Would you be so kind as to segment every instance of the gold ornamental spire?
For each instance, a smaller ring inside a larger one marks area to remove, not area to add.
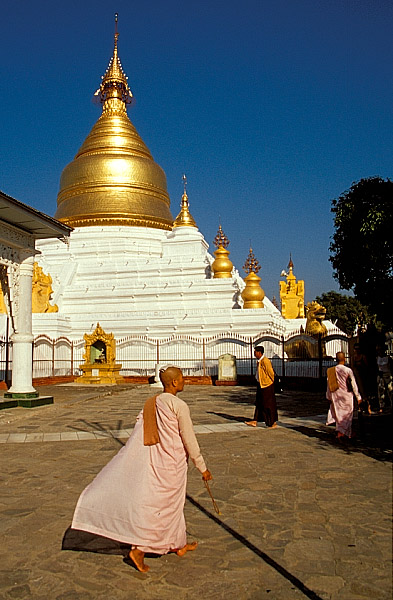
[[[121,225],[149,227],[167,230],[172,228],[173,218],[170,212],[170,201],[167,189],[165,173],[155,161],[127,115],[127,108],[133,97],[118,54],[118,42],[119,34],[117,30],[118,16],[116,12],[115,19],[114,50],[107,69],[95,96],[102,105],[102,114],[92,129],[72,162],[63,169],[57,201],[58,206],[55,218],[73,227],[104,225]]]
[[[243,268],[244,271],[249,274],[252,272],[256,274],[257,273],[258,273],[261,267],[253,252],[252,247],[250,247],[249,253]]]
[[[193,227],[197,227],[195,222],[189,211],[189,203],[187,194],[186,190],[187,180],[185,173],[182,177],[184,186],[184,189],[181,202],[181,209],[175,220],[173,224],[173,228],[187,226]]]
[[[244,280],[246,285],[241,294],[244,302],[243,307],[244,309],[257,308],[264,308],[263,300],[265,295],[264,291],[260,286],[261,279],[257,274],[261,267],[253,252],[252,248],[250,246],[249,254],[243,267],[244,271],[249,274]]]
[[[226,249],[229,244],[229,240],[224,233],[220,223],[218,231],[213,243],[217,249],[214,253],[215,259],[211,266],[212,270],[214,274],[214,278],[230,278],[232,275],[233,265],[229,258],[230,252]]]
[[[118,55],[118,40],[119,34],[117,29],[118,13],[115,13],[115,24],[114,47],[113,54],[111,58],[107,69],[104,76],[102,76],[102,81],[100,86],[95,93],[94,96],[98,98],[103,105],[103,112],[113,112],[126,113],[126,105],[131,103],[133,96],[128,84],[128,78],[123,70],[120,59]]]

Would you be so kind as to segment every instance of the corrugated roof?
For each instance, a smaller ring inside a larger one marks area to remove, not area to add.
[[[68,226],[45,214],[15,199],[0,191],[0,220],[16,227],[30,234],[36,239],[60,238],[69,236],[73,228]]]

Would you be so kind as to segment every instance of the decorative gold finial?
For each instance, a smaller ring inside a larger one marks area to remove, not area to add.
[[[173,228],[180,227],[188,226],[193,227],[197,227],[195,222],[189,211],[189,204],[188,197],[186,192],[187,178],[185,174],[183,174],[182,178],[184,186],[184,191],[182,196],[181,205],[181,209],[173,224]]]
[[[217,235],[214,239],[214,244],[217,249],[214,253],[215,259],[211,266],[212,270],[214,274],[214,278],[230,278],[232,275],[233,265],[229,258],[228,259],[230,252],[226,249],[229,244],[229,241],[227,237],[224,233],[220,223]]]
[[[243,267],[243,269],[246,273],[250,274],[252,272],[256,274],[258,273],[261,267],[257,259],[256,259],[251,246],[250,247],[249,254]]]
[[[227,248],[230,242],[226,235],[225,235],[223,231],[220,223],[219,228],[217,234],[215,237],[213,242],[216,248],[220,246],[224,247],[222,248]]]
[[[119,35],[117,26],[118,20],[118,13],[115,14],[114,51],[100,86],[94,95],[103,105],[103,112],[113,114],[120,114],[126,112],[126,105],[131,103],[133,96],[128,84],[127,77],[124,72],[118,54],[118,39]]]

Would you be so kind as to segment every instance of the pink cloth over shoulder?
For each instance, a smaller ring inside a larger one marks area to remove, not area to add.
[[[142,551],[163,554],[186,545],[186,528],[183,510],[185,501],[187,476],[187,454],[179,430],[179,424],[176,415],[162,402],[159,395],[156,400],[157,414],[157,421],[160,443],[150,446],[143,446],[143,411],[138,415],[136,424],[132,434],[126,444],[83,491],[78,501],[73,518],[72,528],[90,532],[139,547]]]
[[[327,424],[329,425],[335,422],[337,431],[351,438],[352,430],[353,408],[353,394],[359,400],[361,399],[358,390],[355,378],[351,369],[343,365],[337,364],[335,368],[338,386],[337,390],[333,392],[327,387],[326,397],[331,403],[327,418]],[[347,381],[350,381],[353,392],[348,390]]]

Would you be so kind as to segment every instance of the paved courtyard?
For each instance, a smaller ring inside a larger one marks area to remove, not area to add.
[[[293,599],[391,600],[391,533],[391,449],[389,429],[391,414],[366,418],[355,443],[337,444],[333,428],[323,425],[327,407],[323,394],[286,392],[278,397],[280,426],[274,430],[249,428],[242,422],[253,414],[254,389],[245,387],[188,386],[180,396],[189,403],[201,449],[214,478],[210,488],[222,513],[217,515],[197,470],[191,464],[185,510],[189,540],[199,540],[198,549],[182,558],[173,555],[146,558],[151,571],[142,575],[124,561],[121,547],[111,549],[118,554],[62,551],[62,539],[70,523],[79,493],[120,448],[129,435],[138,412],[152,392],[149,386],[83,387],[72,384],[39,389],[41,394],[53,393],[56,404],[32,409],[17,408],[0,410],[0,434],[2,493],[0,499],[0,527],[3,554],[0,569],[0,598],[60,600],[95,599],[191,600],[196,599],[228,600]]]

